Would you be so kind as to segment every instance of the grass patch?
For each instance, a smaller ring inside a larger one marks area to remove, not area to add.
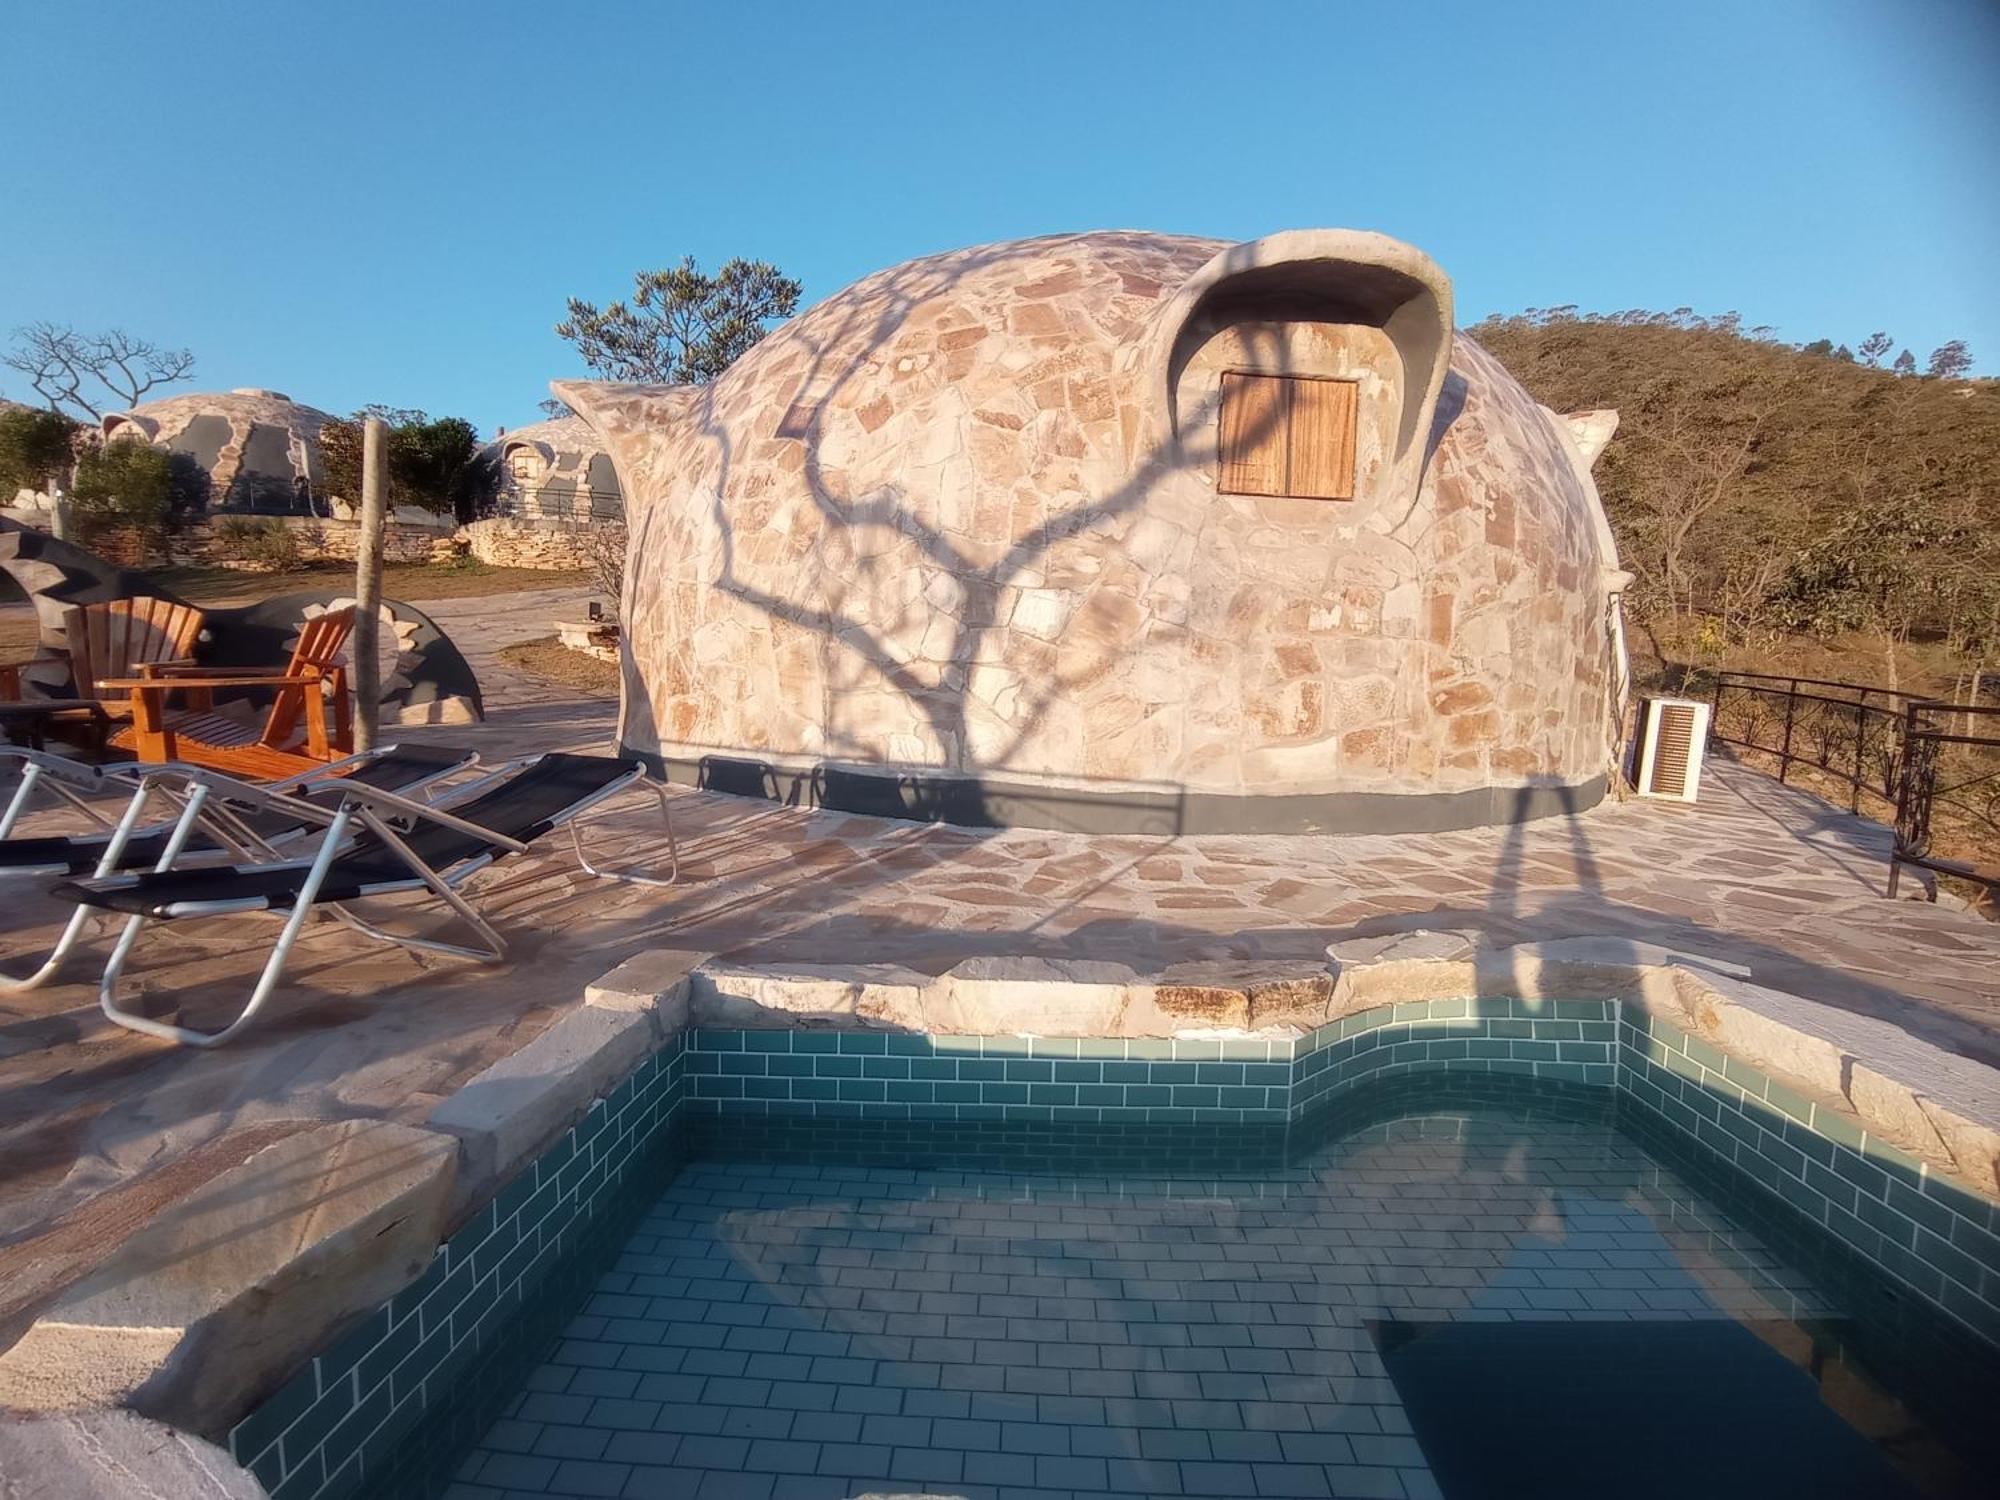
[[[619,666],[562,646],[555,635],[506,646],[498,654],[501,660],[531,676],[594,696],[615,698],[619,691]]]

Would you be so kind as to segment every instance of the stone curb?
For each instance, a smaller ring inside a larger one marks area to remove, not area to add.
[[[589,1110],[593,1103],[625,1080],[668,1038],[688,1025],[689,974],[707,955],[661,949],[631,957],[587,987],[584,1007],[565,1014],[525,1046],[479,1073],[431,1111],[426,1124],[457,1139],[461,1156],[449,1218],[455,1227]]]
[[[264,1488],[219,1447],[128,1411],[114,1409],[29,1417],[0,1417],[0,1495],[47,1500],[138,1500],[145,1496],[164,1500],[267,1500]]]
[[[257,1152],[152,1218],[91,1274],[69,1287],[0,1358],[0,1404],[22,1411],[120,1405],[203,1436],[220,1436],[254,1401],[312,1354],[344,1321],[374,1307],[421,1274],[442,1234],[455,1166],[455,1143],[433,1132],[379,1121],[349,1121],[301,1130]]]

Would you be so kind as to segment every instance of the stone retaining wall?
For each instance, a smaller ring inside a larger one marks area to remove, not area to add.
[[[456,533],[474,557],[488,565],[550,570],[577,570],[593,568],[599,555],[610,551],[622,556],[627,531],[623,524],[599,522],[589,526],[569,526],[496,518],[472,522]]]
[[[120,567],[179,565],[217,566],[251,572],[275,571],[273,554],[281,549],[248,533],[289,534],[297,563],[353,563],[359,548],[359,523],[349,519],[288,516],[231,516],[223,514],[179,526],[150,544],[134,527],[75,525],[74,539]],[[491,566],[553,571],[578,571],[593,568],[600,553],[622,556],[626,528],[617,522],[581,527],[496,518],[457,527],[390,520],[385,529],[385,559],[392,564],[441,563],[466,553]],[[21,511],[16,518],[46,529],[50,520],[46,512]]]

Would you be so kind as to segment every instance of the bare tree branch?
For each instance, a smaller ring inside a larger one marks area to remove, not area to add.
[[[72,327],[43,320],[13,330],[14,341],[0,362],[22,373],[50,408],[98,421],[110,410],[130,408],[156,387],[186,379],[194,369],[194,357],[189,350],[165,348],[116,328],[99,334],[82,334]]]

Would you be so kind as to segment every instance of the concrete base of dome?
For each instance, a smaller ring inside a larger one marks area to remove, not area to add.
[[[1086,833],[1150,835],[1435,833],[1467,828],[1512,824],[1583,812],[1603,800],[1609,782],[1604,774],[1578,784],[1479,788],[1442,793],[1328,793],[1285,795],[1231,795],[1150,788],[1068,788],[995,778],[829,765],[789,767],[758,759],[717,755],[683,758],[630,750],[671,783],[803,807],[974,827],[1027,827]]]

